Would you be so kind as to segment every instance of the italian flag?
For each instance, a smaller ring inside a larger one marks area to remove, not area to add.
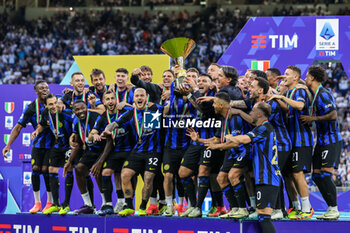
[[[266,72],[267,69],[270,68],[270,61],[268,60],[252,60],[251,63],[251,69],[258,70],[260,70]]]
[[[10,114],[11,113],[14,111],[14,102],[5,102],[5,111]]]

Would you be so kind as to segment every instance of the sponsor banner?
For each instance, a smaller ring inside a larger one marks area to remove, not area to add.
[[[315,63],[315,60],[340,61],[342,64],[346,73],[350,74],[350,61],[347,57],[350,50],[350,20],[350,16],[321,16],[303,17],[251,17],[218,61],[218,64],[234,66],[240,75],[244,75],[247,69],[254,69],[265,70],[263,65],[255,64],[251,64],[255,61],[270,61],[269,67],[274,68],[278,68],[283,74],[288,65],[297,65],[301,70],[303,80],[306,76],[307,68]]]
[[[2,116],[2,122],[0,126],[0,132],[2,132],[1,137],[3,134],[5,139],[1,140],[0,147],[3,148],[8,141],[10,132],[23,114],[24,109],[33,101],[37,98],[36,94],[33,88],[33,85],[21,85],[21,95],[16,95],[18,92],[18,85],[0,85],[0,105],[3,106],[0,110],[0,116]],[[23,159],[19,154],[31,154],[31,144],[30,135],[34,130],[32,124],[27,124],[27,126],[21,130],[21,135],[15,140],[11,146],[11,148],[13,151],[13,155],[10,159],[4,160],[1,155],[0,162],[5,161],[7,166],[21,166]],[[68,86],[55,85],[49,84],[50,92],[57,94],[61,94],[63,89]],[[21,171],[16,175],[21,178]]]
[[[236,221],[229,221],[206,219],[200,219],[178,218],[174,217],[170,218],[155,217],[145,218],[135,218],[131,217],[122,219],[118,218],[106,218],[106,233],[173,233],[233,233],[240,232],[240,222]]]
[[[105,218],[93,217],[68,216],[64,218],[58,215],[53,215],[49,217],[44,215],[30,215],[22,214],[20,215],[0,215],[0,232],[17,233],[46,233],[50,232],[52,233],[57,232],[64,233],[62,232],[77,233],[105,233],[105,228],[104,226],[105,222]]]
[[[214,219],[201,219],[153,217],[129,217],[125,218],[121,217],[107,217],[103,218],[96,216],[67,216],[63,218],[56,214],[50,216],[40,215],[19,214],[15,215],[0,215],[0,231],[11,233],[45,233],[49,232],[86,233],[235,233],[239,232],[248,233],[261,233],[261,228],[258,221],[238,221]],[[308,232],[327,233],[332,232],[342,232],[350,227],[350,221],[318,221],[313,220],[309,221],[273,221],[277,232],[291,233],[296,231],[305,233]]]
[[[319,233],[340,232],[345,232],[344,228],[345,229],[350,228],[350,221],[326,221],[313,220],[309,221],[272,221],[276,229],[276,232],[281,232],[290,233],[294,232],[303,233],[315,232]],[[257,221],[242,221],[242,233],[261,233],[261,227]]]

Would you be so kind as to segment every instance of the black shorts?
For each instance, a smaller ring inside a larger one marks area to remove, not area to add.
[[[221,168],[220,171],[227,173],[229,172],[231,168],[237,168],[241,169],[245,167],[249,167],[248,168],[252,167],[252,162],[250,158],[250,148],[246,148],[246,150],[242,151],[241,151],[239,155],[234,154],[231,150],[226,151],[225,159]]]
[[[205,151],[205,146],[201,145],[195,145],[191,144],[186,151],[184,155],[183,159],[180,165],[190,169],[195,173],[197,173],[198,169],[199,166],[198,166],[200,159],[201,153],[204,149]]]
[[[124,164],[125,160],[129,157],[130,151],[124,152],[126,151],[121,151],[123,152],[111,152],[106,161],[104,162],[103,169],[111,169],[118,173],[120,173]]]
[[[312,157],[312,152],[313,148],[311,147],[294,147],[291,152],[286,169],[291,170],[289,171],[296,172],[303,171],[304,173],[308,173],[311,171]]]
[[[225,151],[217,150],[211,150],[203,149],[200,154],[200,158],[199,165],[203,165],[209,167],[210,169],[210,173],[215,174],[216,174],[219,172],[224,160],[225,155]]]
[[[290,156],[291,156],[291,151],[278,151],[278,164],[280,168],[281,171],[283,171],[286,166],[287,162],[288,161]]]
[[[166,173],[168,172],[173,174],[177,176],[178,172],[182,160],[186,151],[184,150],[177,150],[169,148],[165,148],[164,150],[163,159],[163,172]]]
[[[339,142],[331,144],[325,145],[321,145],[317,144],[314,151],[313,160],[313,169],[320,169],[323,167],[327,168],[332,167],[337,168],[339,164],[340,157],[342,145],[342,144],[341,140]]]
[[[100,155],[100,153],[94,152],[89,150],[85,150],[83,154],[79,161],[79,163],[81,163],[85,165],[86,167],[90,169],[95,163],[98,159]]]
[[[42,168],[40,167],[47,166],[48,168],[49,164],[49,155],[50,149],[40,148],[34,148],[33,146],[31,153],[31,157],[32,157],[31,161],[32,167],[34,166],[38,166],[40,170]]]
[[[145,171],[151,172],[156,174],[160,168],[161,161],[160,159],[161,155],[158,153],[141,153],[131,152],[131,153],[128,158],[124,163],[123,168],[128,168],[135,171],[137,173],[142,173]]]
[[[55,148],[51,148],[50,153],[49,163],[51,167],[63,167],[68,160],[70,156],[71,150],[72,149],[63,149],[65,150]]]
[[[250,169],[247,170],[252,170],[252,161],[249,156],[250,155],[251,147],[245,147],[245,150],[241,151],[240,154],[235,156],[233,162],[234,160],[233,166],[231,167],[235,168],[239,168],[241,169],[246,167]]]
[[[233,154],[230,150],[226,150],[225,152],[225,156],[224,159],[223,164],[220,169],[221,172],[228,173],[233,166],[234,161]]]
[[[256,188],[256,205],[257,209],[263,209],[267,207],[274,208],[275,208],[276,203],[278,194],[279,192],[279,188],[278,186],[268,185],[256,185],[255,190]]]

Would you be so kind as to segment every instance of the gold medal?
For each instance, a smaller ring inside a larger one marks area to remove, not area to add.
[[[84,142],[83,146],[83,150],[86,150],[86,144]]]
[[[138,142],[140,144],[142,144],[142,141],[140,136]]]

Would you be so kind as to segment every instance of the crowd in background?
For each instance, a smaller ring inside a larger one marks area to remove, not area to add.
[[[51,18],[40,18],[33,20],[14,23],[6,13],[0,15],[0,83],[13,84],[33,83],[37,80],[43,79],[50,83],[59,83],[73,62],[73,55],[90,55],[94,54],[107,55],[132,54],[161,54],[160,47],[161,43],[170,38],[182,36],[194,39],[198,45],[187,60],[187,67],[195,67],[204,72],[210,63],[217,62],[223,53],[239,32],[251,15],[266,15],[261,11],[252,12],[249,7],[243,9],[237,8],[231,11],[220,8],[216,9],[208,9],[202,12],[197,12],[191,15],[186,10],[179,13],[172,12],[168,15],[161,12],[153,16],[146,11],[140,16],[118,11],[106,10],[100,11],[60,13]],[[314,12],[324,14],[322,7],[320,11],[315,8],[306,8],[301,12],[292,7],[287,9],[283,7],[275,10],[273,15],[310,15]]]
[[[149,15],[147,11],[142,15],[138,16],[123,12],[106,10],[99,12],[93,11],[81,13],[60,13],[51,18],[40,18],[19,24],[12,23],[6,13],[0,15],[0,84],[31,84],[39,80],[45,80],[49,83],[60,83],[73,62],[73,55],[97,55],[140,54],[161,54],[160,47],[161,43],[168,39],[181,36],[192,38],[196,41],[197,46],[188,59],[186,67],[195,67],[201,72],[205,72],[210,63],[217,62],[220,57],[239,32],[251,15],[265,15],[265,12],[252,12],[249,7],[243,9],[236,8],[232,11],[225,11],[221,9],[198,12],[192,15],[186,11],[178,13],[173,12],[169,15],[161,12],[154,16]],[[321,64],[327,71],[329,78],[327,86],[332,89],[338,110],[339,121],[344,141],[344,147],[339,168],[334,177],[338,186],[350,186],[350,88],[349,79],[340,63],[326,63]],[[276,8],[273,15],[330,15],[326,8],[306,8],[302,10],[297,10],[292,7],[288,8]],[[349,9],[342,9],[341,15],[349,13]]]

